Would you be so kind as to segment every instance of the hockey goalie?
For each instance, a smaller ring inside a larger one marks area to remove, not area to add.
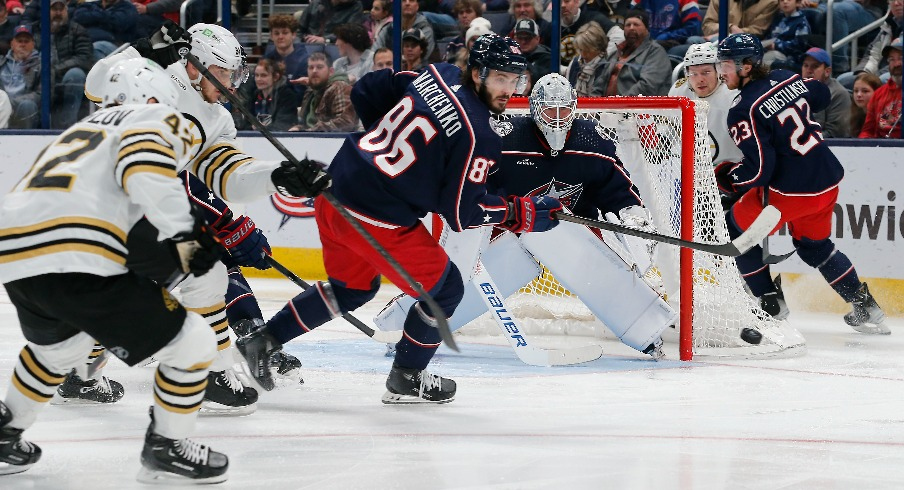
[[[495,292],[507,298],[542,273],[538,261],[545,265],[560,283],[579,298],[597,318],[625,344],[656,359],[661,358],[662,332],[677,322],[677,314],[661,296],[661,284],[647,278],[655,247],[647,241],[613,234],[604,235],[581,225],[565,222],[545,233],[516,235],[505,231],[490,239],[490,229],[476,229],[458,233],[451,232],[437,217],[427,224],[461,271],[471,271],[470,286],[465,286],[465,296],[450,320],[451,329],[458,329],[485,313],[491,305],[484,301],[480,284],[488,284],[481,274],[488,274],[495,283]],[[613,141],[604,137],[594,121],[576,119],[577,95],[566,79],[552,73],[537,81],[530,96],[530,117],[516,116],[496,123],[495,128],[503,137],[502,161],[495,165],[487,182],[488,190],[501,195],[548,196],[557,198],[573,214],[593,219],[605,218],[620,225],[655,232],[638,191],[617,155]],[[373,321],[382,330],[400,330],[414,299],[404,295],[393,299]]]

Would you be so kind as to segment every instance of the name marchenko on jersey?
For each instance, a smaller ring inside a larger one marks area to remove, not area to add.
[[[454,135],[462,126],[457,114],[451,101],[430,75],[428,71],[424,71],[419,77],[414,80],[413,85],[429,107],[434,113],[446,133],[447,137]]]

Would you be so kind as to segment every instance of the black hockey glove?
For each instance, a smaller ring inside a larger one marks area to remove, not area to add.
[[[132,46],[145,58],[152,59],[164,68],[183,58],[182,49],[191,50],[191,36],[186,30],[171,20],[167,19],[158,31],[151,35],[149,39],[143,38],[136,41]]]
[[[331,185],[331,177],[322,169],[326,166],[319,162],[305,158],[296,164],[286,161],[282,162],[281,166],[274,170],[271,175],[271,179],[280,194],[289,197],[315,197]]]
[[[191,231],[179,234],[168,240],[172,254],[182,273],[191,273],[196,276],[200,276],[206,273],[220,260],[222,249],[219,241],[203,218],[201,211],[192,206],[192,215],[195,220]]]
[[[508,211],[505,222],[500,225],[514,233],[542,232],[553,228],[558,225],[558,220],[553,217],[554,213],[562,210],[563,206],[556,198],[545,196],[529,196],[525,197],[515,196],[509,196]]]
[[[730,172],[737,164],[738,162],[724,161],[715,168],[715,176],[718,188],[722,193],[729,194],[736,193],[733,177]]]

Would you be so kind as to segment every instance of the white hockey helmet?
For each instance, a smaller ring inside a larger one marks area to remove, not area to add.
[[[691,45],[685,55],[684,60],[685,68],[693,66],[708,64],[715,65],[719,63],[716,43],[708,42]]]
[[[198,23],[188,29],[192,39],[191,46],[191,52],[205,67],[218,66],[232,71],[231,82],[233,87],[237,88],[248,79],[249,71],[245,62],[245,52],[233,34],[228,30],[218,25]]]
[[[115,63],[107,72],[105,81],[100,86],[96,95],[100,100],[98,104],[102,107],[124,104],[145,104],[150,98],[154,98],[159,103],[177,107],[179,93],[176,86],[172,82],[168,73],[154,61],[143,58],[131,58]]]
[[[576,114],[577,94],[567,79],[560,75],[553,73],[541,77],[534,85],[529,97],[531,116],[544,136],[554,154],[563,149],[566,138]]]

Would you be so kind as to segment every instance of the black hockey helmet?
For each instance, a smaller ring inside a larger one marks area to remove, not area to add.
[[[522,53],[517,43],[510,38],[491,33],[482,35],[475,41],[470,50],[468,62],[468,69],[479,68],[481,78],[485,78],[489,70],[493,69],[516,74],[523,74],[527,68],[527,59]]]
[[[732,60],[739,69],[743,63],[748,63],[754,66],[762,65],[764,50],[761,42],[757,37],[747,33],[737,33],[729,36],[724,39],[719,43],[717,53],[718,59],[722,61]]]

